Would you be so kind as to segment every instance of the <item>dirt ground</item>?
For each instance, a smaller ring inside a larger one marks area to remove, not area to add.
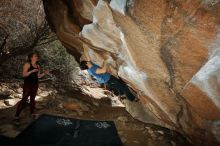
[[[124,146],[190,146],[191,144],[182,136],[178,133],[174,131],[161,127],[151,124],[144,123],[134,119],[125,109],[125,107],[121,106],[117,106],[113,107],[111,99],[107,97],[98,99],[93,98],[87,94],[83,93],[79,90],[72,90],[66,89],[58,90],[51,86],[43,85],[38,92],[36,107],[36,113],[40,115],[41,114],[49,114],[72,118],[80,119],[95,120],[109,120],[114,121],[119,135]],[[21,118],[21,122],[19,126],[15,125],[13,120],[16,108],[17,103],[21,97],[22,90],[19,85],[19,83],[1,83],[0,88],[0,135],[11,137],[15,137],[17,135],[29,125],[33,121],[29,114],[29,102],[26,107],[22,112],[20,118]]]

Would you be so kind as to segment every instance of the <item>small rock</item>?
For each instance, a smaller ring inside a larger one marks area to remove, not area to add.
[[[152,133],[150,134],[152,138],[153,139],[155,140],[157,137],[155,134],[156,133]]]
[[[160,136],[159,135],[158,140],[163,140],[165,138],[162,136]]]
[[[172,145],[172,146],[176,146],[176,143],[174,141],[170,141]]]
[[[147,129],[149,134],[153,134],[155,132],[150,128]]]
[[[134,141],[132,142],[138,144],[140,142],[138,141]]]
[[[80,102],[80,106],[83,111],[89,111],[89,109],[85,104],[81,103]]]
[[[125,143],[127,141],[125,137],[122,137],[121,139],[122,143]]]
[[[99,103],[95,102],[93,102],[93,105],[97,106],[98,107],[99,107]]]
[[[24,94],[16,94],[15,93],[14,98],[20,98],[21,99],[23,95]]]
[[[117,118],[118,121],[123,122],[127,122],[128,120],[129,119],[125,116],[121,116]]]
[[[4,104],[7,106],[11,106],[8,100],[4,100]]]
[[[123,131],[118,131],[118,134],[121,135],[123,134]]]
[[[15,93],[14,98],[22,98],[22,94],[16,94]]]
[[[58,106],[59,108],[63,108],[63,104],[61,102]]]
[[[81,111],[77,111],[78,115],[81,116],[83,115],[83,112]]]
[[[17,104],[17,102],[21,99],[15,98],[13,99],[8,99],[4,100],[4,104],[8,106],[12,106],[16,104]]]
[[[45,97],[49,95],[51,93],[47,91],[42,91],[40,94],[40,96]]]
[[[161,133],[159,134],[164,135],[164,132],[160,130],[156,132]]]
[[[18,93],[22,93],[23,91],[23,89],[22,88],[18,88],[17,91]]]

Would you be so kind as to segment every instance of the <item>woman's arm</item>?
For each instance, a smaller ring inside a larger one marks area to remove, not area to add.
[[[113,60],[111,56],[109,54],[108,58],[104,61],[104,64],[102,68],[98,68],[96,71],[96,74],[102,74],[108,72],[109,65],[112,64]]]
[[[41,78],[46,75],[50,73],[48,72],[50,71],[46,70],[42,73],[40,73],[40,67],[38,66],[39,71],[38,74],[38,78]]]
[[[109,65],[108,60],[106,61],[104,61],[104,63],[103,67],[99,68],[96,69],[96,74],[102,74],[107,72],[107,69]],[[89,50],[88,46],[84,44],[83,46],[84,52],[85,58],[86,56],[86,61],[90,61],[91,66],[92,66],[92,62],[90,57],[89,54]]]
[[[96,70],[96,74],[102,74],[107,72],[107,67],[108,69],[109,63],[106,61],[104,61],[104,66],[101,68],[97,68]]]

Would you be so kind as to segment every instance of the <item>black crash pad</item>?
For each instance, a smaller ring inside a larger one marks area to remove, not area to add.
[[[26,128],[23,132],[18,135],[15,139],[16,144],[19,144],[25,146],[81,146],[122,146],[122,144],[113,121],[99,121],[83,120],[67,118],[49,115],[41,115],[39,118]]]
[[[7,137],[3,136],[0,135],[0,145],[3,146],[14,146],[15,144],[14,139],[12,138]]]

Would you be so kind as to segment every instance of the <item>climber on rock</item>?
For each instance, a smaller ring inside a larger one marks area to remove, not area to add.
[[[103,67],[101,67],[92,62],[88,53],[88,49],[87,46],[84,46],[84,53],[86,60],[84,60],[80,62],[80,66],[81,70],[87,70],[90,75],[95,78],[98,83],[100,84],[104,84],[109,88],[114,90],[114,89],[118,91],[120,96],[125,94],[128,100],[137,102],[139,99],[133,95],[129,89],[129,88],[122,80],[118,79],[107,72],[108,64],[109,64],[107,59],[107,61],[104,61],[104,63]]]

